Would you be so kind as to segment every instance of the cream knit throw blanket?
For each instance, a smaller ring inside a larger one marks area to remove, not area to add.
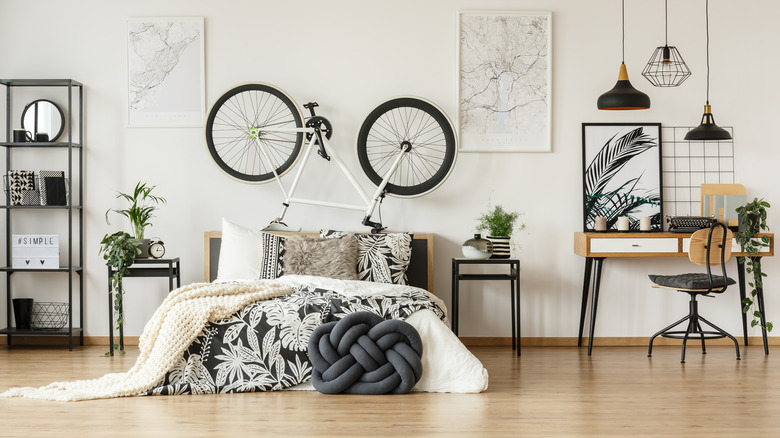
[[[0,395],[4,397],[23,397],[61,401],[73,401],[138,395],[152,388],[162,380],[167,372],[201,332],[208,322],[224,319],[253,302],[270,299],[292,293],[292,289],[269,280],[261,280],[247,283],[196,283],[182,287],[170,293],[146,325],[139,341],[140,355],[131,369],[124,373],[112,373],[96,379],[65,382],[55,382],[40,388],[12,388]]]

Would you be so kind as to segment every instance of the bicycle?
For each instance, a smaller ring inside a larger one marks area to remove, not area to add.
[[[400,197],[422,196],[439,187],[446,179],[454,166],[457,152],[455,132],[447,116],[433,103],[418,97],[396,97],[381,103],[366,118],[358,131],[357,146],[358,160],[363,171],[376,188],[371,197],[362,187],[328,141],[334,131],[328,119],[316,114],[317,102],[310,102],[304,105],[311,115],[306,120],[292,97],[278,87],[264,83],[246,83],[228,90],[213,105],[208,116],[205,130],[208,149],[215,163],[230,176],[244,182],[256,183],[277,182],[285,198],[281,214],[268,225],[272,229],[276,223],[285,226],[283,219],[291,204],[296,203],[364,211],[363,225],[369,226],[374,234],[384,229],[380,221],[372,221],[371,216],[387,194]],[[362,199],[364,206],[293,197],[315,145],[319,156],[328,161],[333,159]],[[302,156],[302,162],[288,191],[280,178],[294,168]],[[308,141],[304,150],[304,138]]]

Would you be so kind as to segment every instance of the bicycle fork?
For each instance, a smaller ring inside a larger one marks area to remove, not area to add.
[[[273,166],[271,166],[274,176],[285,198],[280,215],[270,223],[286,225],[283,221],[285,214],[292,203],[365,211],[365,215],[362,221],[363,226],[371,226],[371,233],[377,233],[386,228],[379,222],[370,221],[377,206],[386,195],[386,186],[405,156],[412,149],[410,144],[400,144],[398,155],[370,199],[352,173],[327,141],[327,137],[320,132],[319,126],[310,126],[299,131],[312,134],[307,145],[300,165],[289,191],[285,190],[280,178]],[[299,198],[295,198],[294,194],[296,190],[313,149],[316,143],[320,143],[320,155],[327,160],[333,159],[364,202],[363,206]],[[263,156],[269,163],[273,163],[266,147],[260,139],[256,137],[256,142]]]

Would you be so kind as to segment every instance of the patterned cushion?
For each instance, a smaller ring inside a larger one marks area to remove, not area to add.
[[[261,233],[262,245],[262,254],[260,262],[260,279],[275,279],[285,274],[284,265],[284,259],[287,238],[282,236],[264,232]]]
[[[660,275],[649,275],[650,280],[654,283],[662,286],[686,289],[707,289],[710,287],[709,278],[706,273],[688,273],[668,276]],[[717,276],[713,275],[713,287],[718,288],[724,286],[724,280],[723,276]],[[726,276],[726,284],[731,285],[737,283],[732,279]]]
[[[326,239],[304,236],[292,236],[286,239],[284,246],[284,251],[283,269],[285,274],[295,274],[319,276],[347,280],[356,280],[356,266],[358,250],[357,240],[353,238],[339,239]]]
[[[357,266],[358,280],[385,283],[391,283],[404,285],[408,284],[406,272],[410,264],[412,239],[409,233],[389,233],[387,234],[359,234],[355,235],[359,245]],[[321,236],[327,238],[343,238],[347,233],[331,230],[321,230]]]

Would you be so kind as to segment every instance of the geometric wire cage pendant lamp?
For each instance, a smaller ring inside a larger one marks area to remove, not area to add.
[[[716,125],[711,110],[711,106],[709,102],[709,89],[710,85],[709,80],[710,73],[709,58],[709,18],[708,9],[709,0],[705,0],[706,37],[706,54],[707,66],[706,89],[706,102],[704,106],[704,112],[699,126],[689,131],[684,138],[686,140],[727,140],[732,139],[731,133]]]
[[[627,70],[625,64],[625,0],[622,0],[622,60],[619,72],[618,81],[612,89],[598,97],[597,106],[599,110],[637,110],[650,108],[650,98],[644,93],[634,88],[629,81]]]
[[[673,46],[668,46],[668,0],[665,0],[665,45],[656,48],[647,64],[642,72],[643,76],[656,87],[675,87],[680,85],[691,75],[691,71],[685,63],[677,48]]]

